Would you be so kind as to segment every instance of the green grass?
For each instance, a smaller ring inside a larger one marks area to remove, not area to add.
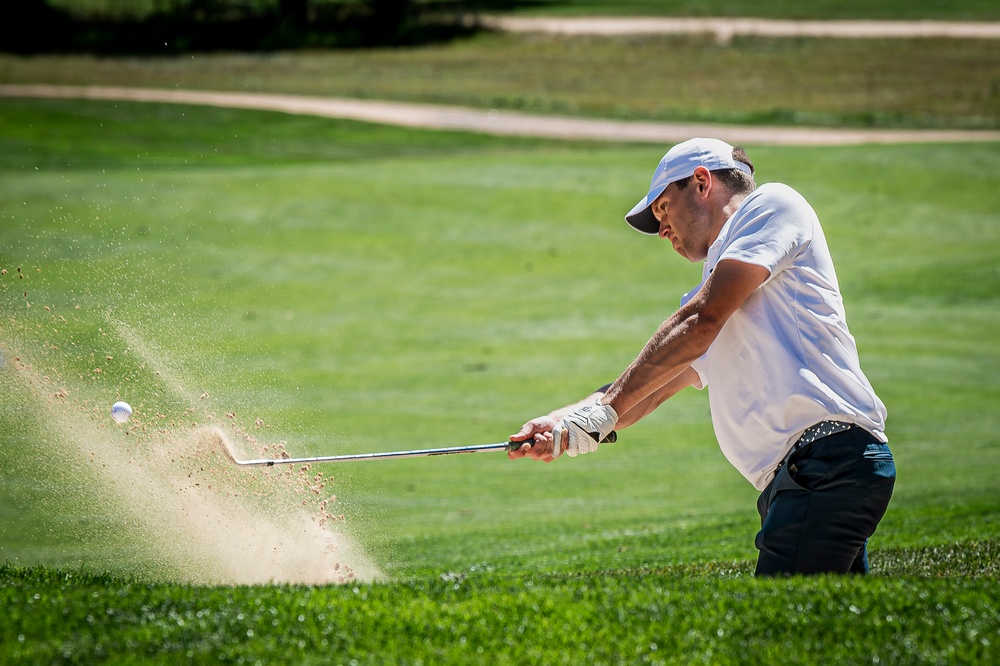
[[[243,661],[364,664],[469,663],[657,663],[661,664],[778,662],[810,664],[845,663],[987,663],[996,657],[1000,612],[994,579],[877,578],[869,580],[822,578],[787,581],[763,581],[681,570],[516,576],[477,574],[430,578],[393,585],[362,585],[338,588],[267,587],[220,590],[146,584],[104,576],[1,567],[0,597],[8,611],[0,644],[14,661],[116,663],[143,661],[198,663]]]
[[[1000,51],[993,40],[896,39],[874,40],[773,39],[740,37],[721,45],[708,36],[623,37],[604,38],[527,35],[484,35],[450,44],[413,48],[256,54],[189,54],[172,58],[103,58],[64,56],[0,56],[0,83],[38,83],[142,86],[284,93],[451,104],[539,113],[646,120],[861,127],[938,128],[999,128],[1000,120]]]
[[[963,0],[959,2],[936,0],[917,2],[894,0],[878,3],[850,0],[845,1],[821,0],[805,3],[788,0],[777,0],[766,2],[745,2],[729,0],[570,0],[529,0],[522,2],[512,2],[484,0],[478,3],[487,10],[493,9],[502,10],[509,8],[513,13],[535,15],[598,16],[716,16],[816,20],[870,19],[889,20],[996,20],[1000,14],[995,4],[986,0]]]
[[[1000,249],[996,145],[882,146],[812,149],[747,146],[762,181],[785,181],[802,190],[818,210],[833,248],[864,367],[890,409],[889,431],[900,473],[894,501],[872,544],[876,576],[869,579],[752,580],[755,491],[725,462],[712,436],[704,394],[688,391],[592,457],[549,465],[509,462],[497,454],[325,467],[346,525],[386,574],[384,581],[339,587],[190,585],[181,560],[161,553],[159,535],[175,535],[168,493],[155,511],[111,482],[95,461],[120,460],[138,478],[157,448],[181,440],[191,421],[239,427],[305,455],[501,441],[526,420],[615,377],[700,274],[660,243],[629,232],[620,217],[642,193],[661,148],[591,145],[406,130],[258,112],[118,103],[4,100],[0,105],[0,268],[0,469],[0,599],[0,653],[29,662],[228,661],[494,663],[742,663],[767,659],[802,662],[987,663],[997,658],[998,453]],[[199,457],[194,465],[177,451],[176,467],[223,486],[236,483]],[[138,408],[130,433],[110,425],[107,409],[120,395]],[[268,511],[287,501],[279,494],[263,503]],[[264,486],[276,477],[246,475]]]

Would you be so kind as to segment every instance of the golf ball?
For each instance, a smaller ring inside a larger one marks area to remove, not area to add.
[[[112,416],[117,422],[122,423],[128,421],[132,414],[132,409],[130,405],[123,401],[118,401],[112,406],[111,411]]]

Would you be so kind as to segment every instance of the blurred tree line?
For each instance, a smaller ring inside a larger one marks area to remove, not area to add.
[[[351,48],[418,44],[451,39],[478,30],[479,2],[472,0],[146,0],[143,11],[136,11],[134,2],[127,12],[110,10],[116,3],[96,3],[83,0],[14,0],[0,18],[0,51],[25,54],[36,53],[83,52],[101,54],[165,54],[192,51],[236,50],[245,51],[309,48]]]

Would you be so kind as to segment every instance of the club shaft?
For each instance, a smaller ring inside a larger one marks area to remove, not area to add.
[[[235,461],[238,465],[247,466],[270,466],[282,464],[301,464],[331,462],[343,462],[388,459],[396,459],[485,452],[496,451],[509,451],[521,445],[521,443],[501,442],[499,443],[453,447],[422,449],[403,451],[367,453],[327,456],[295,458],[266,459]]]

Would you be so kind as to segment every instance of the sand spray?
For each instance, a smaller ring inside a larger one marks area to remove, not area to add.
[[[100,515],[108,527],[107,548],[95,561],[78,563],[98,567],[113,562],[117,570],[135,571],[144,577],[204,584],[302,583],[321,584],[376,580],[383,574],[350,535],[345,517],[338,510],[334,479],[303,465],[286,468],[239,468],[226,457],[226,447],[247,457],[281,457],[285,445],[260,418],[244,417],[205,391],[191,389],[166,352],[108,313],[101,313],[99,335],[81,332],[94,325],[65,305],[5,314],[0,324],[0,391],[12,394],[7,406],[31,412],[23,454],[47,471],[42,476],[83,515]],[[113,400],[128,397],[135,412],[123,425],[112,420],[109,410]],[[100,354],[94,351],[93,339],[100,339]]]

